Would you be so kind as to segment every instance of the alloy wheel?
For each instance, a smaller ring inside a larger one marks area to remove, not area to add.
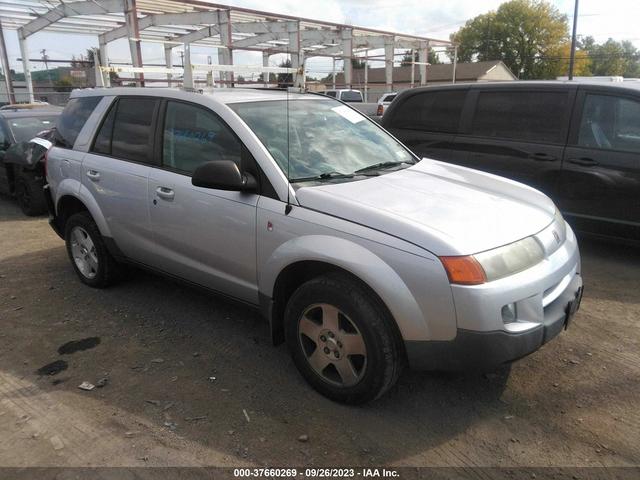
[[[72,254],[75,264],[81,273],[88,279],[93,279],[97,275],[99,262],[95,246],[91,238],[83,227],[77,226],[72,229],[70,237],[71,249]]]
[[[300,317],[298,324],[298,334],[301,346],[308,363],[316,374],[329,383],[345,387],[353,386],[361,380],[366,370],[367,362],[366,346],[362,334],[352,320],[343,312],[335,306],[325,303],[310,305]]]

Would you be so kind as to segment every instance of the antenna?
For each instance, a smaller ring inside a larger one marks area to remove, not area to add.
[[[290,201],[290,190],[291,186],[290,179],[290,127],[289,104],[289,89],[287,76],[285,76],[286,86],[286,124],[287,132],[286,136],[287,140],[287,203],[285,207],[285,215],[287,215],[291,212],[292,208]],[[291,59],[291,55],[289,51],[289,56]],[[291,77],[293,80],[293,73]]]

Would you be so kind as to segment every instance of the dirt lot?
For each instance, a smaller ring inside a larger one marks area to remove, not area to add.
[[[584,240],[582,244],[586,297],[572,327],[540,351],[514,365],[510,372],[486,375],[449,375],[406,372],[391,393],[371,405],[357,408],[336,405],[310,390],[297,373],[284,346],[271,347],[266,324],[255,312],[162,278],[134,270],[124,283],[104,291],[90,289],[76,280],[61,240],[50,229],[45,218],[27,219],[7,198],[0,198],[0,466],[101,466],[302,465],[487,466],[623,466],[640,464],[640,250]],[[78,388],[82,381],[96,382],[107,377],[107,386],[87,392]],[[87,338],[83,343],[60,346]],[[46,370],[62,369],[53,376]]]

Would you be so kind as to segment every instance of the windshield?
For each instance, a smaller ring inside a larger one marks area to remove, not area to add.
[[[23,117],[9,118],[7,121],[15,138],[16,142],[22,142],[27,141],[35,137],[39,133],[45,130],[51,129],[55,126],[57,115],[53,116]]]
[[[352,174],[356,171],[383,162],[407,162],[412,163],[416,160],[405,148],[374,123],[358,112],[333,100],[289,100],[289,150],[287,146],[287,102],[283,100],[233,104],[229,105],[249,126],[268,150],[286,175],[287,171],[287,150],[290,156],[289,177],[291,181],[327,174]]]

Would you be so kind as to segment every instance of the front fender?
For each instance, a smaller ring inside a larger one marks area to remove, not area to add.
[[[424,315],[410,290],[393,268],[376,254],[362,246],[346,239],[325,235],[307,235],[290,239],[275,249],[260,270],[259,289],[264,294],[272,298],[277,277],[287,267],[300,261],[315,261],[327,263],[346,270],[367,284],[383,301],[395,320],[404,339],[430,339],[431,337]],[[398,254],[407,254],[398,250]]]

